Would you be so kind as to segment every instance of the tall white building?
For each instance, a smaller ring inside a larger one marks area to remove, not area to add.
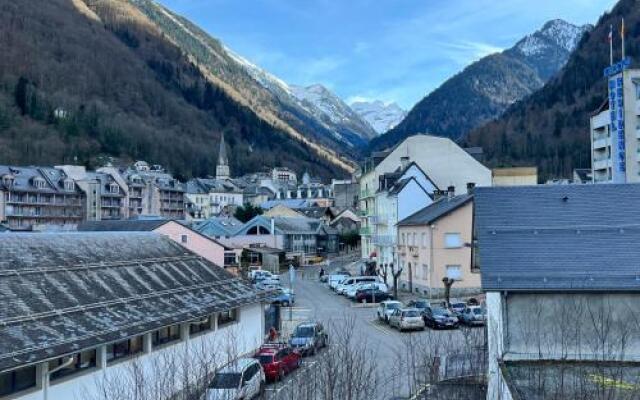
[[[608,101],[603,110],[591,117],[590,122],[592,165],[592,178],[595,183],[631,183],[640,181],[640,69],[627,69],[629,63],[628,58],[604,70],[608,81]]]

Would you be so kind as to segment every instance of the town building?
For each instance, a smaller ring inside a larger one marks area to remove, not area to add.
[[[191,219],[198,220],[207,219],[222,213],[229,214],[233,214],[236,208],[244,205],[243,191],[230,180],[196,178],[187,182],[185,195],[187,214]]]
[[[218,216],[216,217],[212,217],[197,223],[192,227],[197,231],[212,238],[219,240],[227,239],[234,235],[243,226],[242,222],[231,216]]]
[[[340,234],[354,233],[358,233],[360,226],[360,218],[353,209],[346,208],[339,212],[333,220],[329,223],[333,228],[337,229]]]
[[[486,294],[489,354],[488,387],[487,400],[574,398],[589,398],[608,387],[607,398],[624,400],[626,382],[636,378],[639,371],[637,362],[640,358],[640,340],[637,323],[640,313],[637,306],[640,302],[640,282],[638,269],[640,230],[640,184],[611,184],[607,185],[549,185],[521,187],[479,188],[475,190],[475,225],[483,290]]]
[[[480,293],[481,287],[479,271],[472,262],[473,193],[473,185],[470,185],[467,193],[460,195],[450,192],[445,193],[433,203],[397,223],[398,235],[397,251],[399,267],[402,271],[399,280],[400,289],[432,298],[441,298],[444,294],[443,278],[452,279],[451,296],[466,296]]]
[[[606,69],[605,74],[607,80],[608,94],[607,100],[595,114],[590,118],[590,126],[592,174],[594,183],[627,183],[640,182],[640,69],[627,69],[631,62],[627,59],[615,65]]]
[[[332,179],[331,183],[331,187],[334,198],[333,206],[339,209],[354,208],[358,207],[359,189],[359,185],[356,179],[346,179],[344,180]]]
[[[64,171],[48,167],[20,167],[0,165],[0,220],[13,230],[72,229],[85,218],[85,205],[82,191],[76,185],[73,179],[68,176]]]
[[[78,231],[87,232],[152,232],[166,236],[172,240],[216,265],[227,268],[236,268],[238,261],[236,255],[233,250],[210,237],[190,228],[184,224],[174,220],[156,219],[150,219],[146,220],[99,221],[82,222],[78,227]]]
[[[575,184],[586,184],[593,183],[593,181],[592,170],[588,168],[577,168],[573,170],[573,174],[572,181]]]
[[[444,189],[454,185],[455,190],[461,191],[465,189],[468,182],[473,182],[478,186],[492,186],[492,175],[490,170],[484,166],[450,139],[428,135],[414,135],[406,139],[391,151],[375,153],[365,161],[362,168],[359,182],[360,188],[360,212],[366,215],[362,220],[361,232],[362,240],[362,258],[369,258],[375,249],[372,238],[375,233],[375,226],[372,222],[376,219],[376,193],[379,187],[379,179],[381,175],[395,172],[403,162],[408,163],[414,162],[428,177],[438,189]]]
[[[151,166],[143,161],[138,161],[131,167],[119,172],[128,188],[129,217],[134,218],[140,216],[157,216],[169,219],[184,219],[185,215],[184,196],[186,186],[168,173],[159,165]],[[98,172],[108,173],[109,169],[100,168]]]
[[[84,233],[38,233],[4,234],[0,248],[0,272],[3,276],[0,296],[8,301],[0,310],[0,397],[25,400],[114,398],[117,390],[128,388],[134,380],[136,389],[154,398],[165,398],[183,389],[185,382],[175,366],[191,372],[186,383],[196,384],[215,368],[240,355],[252,351],[261,344],[265,333],[265,292],[258,292],[242,280],[162,235],[151,233],[112,232]],[[132,371],[142,374],[137,381]]]
[[[278,204],[272,207],[265,211],[262,215],[269,218],[274,217],[305,217],[302,213],[290,208],[283,204]],[[303,209],[302,207],[297,210]]]
[[[538,174],[537,167],[505,167],[501,168],[496,168],[492,169],[492,186],[511,186],[534,185],[538,185]]]

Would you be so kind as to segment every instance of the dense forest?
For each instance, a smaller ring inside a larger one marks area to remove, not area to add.
[[[537,165],[541,180],[557,177],[570,177],[574,168],[590,167],[589,117],[607,100],[607,90],[603,70],[609,64],[609,52],[608,37],[610,24],[618,31],[614,36],[615,58],[620,59],[620,40],[619,27],[624,16],[626,28],[626,53],[633,59],[632,67],[638,67],[640,59],[640,5],[638,0],[621,0],[611,12],[602,16],[594,30],[587,32],[561,72],[540,90],[509,108],[501,117],[472,132],[463,145],[483,147],[488,162],[493,166],[508,166]]]
[[[203,176],[214,172],[219,138],[223,130],[231,153],[230,161],[233,174],[238,174],[276,165],[287,166],[298,171],[306,170],[324,177],[344,175],[343,171],[311,149],[257,116],[252,110],[236,101],[203,74],[197,66],[141,13],[123,1],[44,0],[16,1],[0,0],[0,139],[0,164],[51,164],[74,163],[95,167],[108,159],[124,163],[139,159],[166,166],[180,177]]]

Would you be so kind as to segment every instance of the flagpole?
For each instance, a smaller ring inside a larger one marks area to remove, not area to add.
[[[611,23],[610,28],[609,38],[610,52],[610,64],[612,67],[613,63],[613,26]]]
[[[622,18],[621,33],[622,54],[622,58],[624,61],[625,57],[625,31],[624,18]]]

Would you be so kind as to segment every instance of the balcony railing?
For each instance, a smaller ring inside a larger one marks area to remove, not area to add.
[[[365,236],[371,235],[371,228],[369,227],[361,227],[359,232],[361,236],[362,235],[367,235]]]

